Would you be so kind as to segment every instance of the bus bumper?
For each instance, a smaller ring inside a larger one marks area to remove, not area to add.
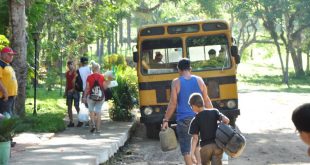
[[[140,117],[140,122],[146,124],[148,124],[159,123],[157,124],[161,123],[164,116],[165,115],[151,115],[149,116],[144,116]]]
[[[162,124],[162,121],[164,117],[164,114],[155,114],[157,115],[141,116],[140,119],[140,123],[149,124]],[[175,123],[175,115],[173,115],[173,117],[169,120],[172,121],[168,123],[173,123],[171,124]]]
[[[238,118],[236,117],[240,115],[240,109],[231,109],[229,110],[220,110],[220,112],[224,114],[224,115],[228,117],[231,117]]]

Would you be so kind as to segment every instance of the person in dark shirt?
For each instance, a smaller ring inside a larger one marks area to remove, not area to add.
[[[191,122],[189,132],[192,136],[191,153],[192,162],[197,163],[197,161],[194,152],[196,148],[198,141],[198,135],[200,135],[200,147],[201,147],[200,151],[201,161],[202,165],[210,165],[213,155],[215,158],[215,163],[218,165],[222,165],[222,158],[223,150],[218,147],[215,143],[215,137],[218,124],[218,120],[228,124],[230,120],[216,109],[205,109],[204,102],[201,93],[193,93],[190,97],[188,102],[192,109],[196,114],[195,118]]]

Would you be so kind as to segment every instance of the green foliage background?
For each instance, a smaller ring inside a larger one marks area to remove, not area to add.
[[[9,46],[10,42],[9,41],[5,36],[0,34],[0,49],[1,51],[3,47]]]

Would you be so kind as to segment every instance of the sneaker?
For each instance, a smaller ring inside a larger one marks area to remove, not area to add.
[[[77,122],[79,123],[75,126],[77,127],[81,127],[83,124],[83,122]]]
[[[92,133],[96,130],[95,126],[94,128],[93,126],[90,131]]]
[[[16,142],[11,141],[11,147],[15,147],[16,143]]]
[[[100,134],[102,132],[100,130],[96,130],[96,132],[94,133]]]
[[[74,123],[70,122],[67,126],[68,127],[74,127]]]

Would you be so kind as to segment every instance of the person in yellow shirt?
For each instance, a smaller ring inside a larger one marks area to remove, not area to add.
[[[18,86],[17,81],[14,70],[10,64],[13,60],[14,55],[16,55],[16,51],[15,53],[10,47],[5,47],[1,50],[0,57],[0,113],[3,114],[7,114],[11,116],[13,115],[13,110],[16,94],[17,96],[17,92]]]

